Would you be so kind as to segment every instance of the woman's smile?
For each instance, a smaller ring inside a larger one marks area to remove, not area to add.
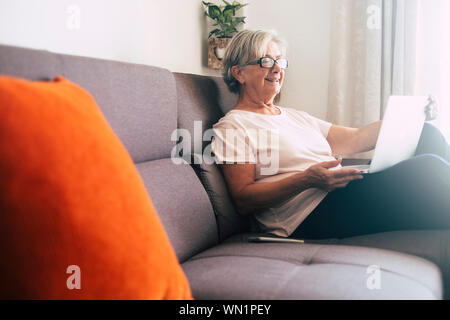
[[[274,79],[266,78],[264,79],[270,83],[277,84],[279,84],[279,80],[278,78]]]

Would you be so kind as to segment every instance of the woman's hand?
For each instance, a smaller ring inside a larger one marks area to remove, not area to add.
[[[355,169],[328,170],[337,166],[342,162],[342,158],[338,160],[332,161],[319,163],[308,168],[305,172],[308,180],[312,187],[318,188],[328,192],[332,191],[338,188],[343,188],[347,186],[349,182],[359,179],[363,178],[359,170]]]

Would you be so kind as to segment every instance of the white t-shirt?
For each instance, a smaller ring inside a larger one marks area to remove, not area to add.
[[[320,162],[336,160],[332,155],[331,148],[326,138],[332,124],[316,118],[302,111],[290,108],[279,107],[281,113],[277,115],[269,115],[241,110],[231,110],[213,126],[214,135],[212,139],[211,149],[215,156],[216,163],[255,163],[255,183],[260,183],[276,181],[305,170],[311,166]],[[274,206],[254,214],[261,231],[275,234],[281,236],[289,236],[326,196],[328,192],[315,188],[310,188]]]

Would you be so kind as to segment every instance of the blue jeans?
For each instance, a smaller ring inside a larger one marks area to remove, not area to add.
[[[351,182],[345,188],[337,189],[329,193],[316,208],[293,233],[290,237],[306,239],[341,238],[366,234],[398,230],[441,229],[450,229],[450,147],[440,131],[431,124],[425,123],[415,156],[381,172],[365,175],[363,179]]]

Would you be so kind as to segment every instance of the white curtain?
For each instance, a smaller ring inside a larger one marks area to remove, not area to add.
[[[423,95],[432,94],[437,100],[440,107],[440,116],[435,122],[450,138],[450,0],[334,0],[333,12],[327,120],[336,124],[353,127],[358,127],[382,119],[389,95]]]
[[[436,98],[439,108],[439,115],[434,123],[443,131],[446,136],[448,141],[450,141],[450,0],[420,0],[418,12],[417,57],[415,88],[415,94],[420,95],[431,94]]]
[[[418,23],[419,0],[382,0],[382,17],[383,21],[382,28],[382,41],[383,49],[380,55],[382,60],[381,81],[382,90],[381,95],[382,98],[380,118],[381,120],[390,95],[415,95],[415,86],[417,63],[417,45]]]
[[[330,69],[327,115],[327,120],[333,123],[346,126],[358,127],[379,119],[381,110],[381,65],[382,37],[381,16],[382,0],[335,0],[333,4]]]

